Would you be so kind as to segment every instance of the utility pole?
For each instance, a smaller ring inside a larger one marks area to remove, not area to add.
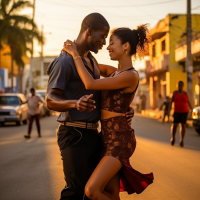
[[[42,77],[44,73],[44,71],[43,73],[44,69],[43,54],[43,43],[44,35],[43,30],[43,26],[42,24],[41,31],[41,40],[42,38],[41,45],[41,63],[40,78],[40,86],[43,87],[42,78]]]
[[[190,99],[192,105],[192,107],[194,103],[193,102],[193,91],[192,82],[193,68],[192,64],[191,47],[191,41],[192,37],[191,32],[191,0],[187,0],[187,54],[186,61],[187,77],[187,89],[188,95]]]
[[[32,45],[31,43],[32,47],[30,48],[32,48],[31,52],[30,67],[29,83],[29,90],[32,86],[33,74],[33,60],[34,48],[33,35],[31,36],[32,38]],[[33,9],[32,18],[32,22],[34,22],[35,12],[35,0],[33,0]],[[32,29],[33,31],[33,28]]]

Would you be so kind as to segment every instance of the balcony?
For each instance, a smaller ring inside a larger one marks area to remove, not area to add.
[[[162,54],[162,56],[160,57],[155,58],[151,61],[147,60],[149,61],[146,61],[146,72],[147,74],[157,72],[166,71],[168,70],[169,62],[169,55],[167,54]]]
[[[185,60],[187,56],[187,48],[186,39],[184,39],[180,41],[176,44],[175,55],[175,60],[178,62],[185,61]],[[200,32],[199,32],[194,35],[193,36],[191,44],[191,52],[193,56],[198,56],[199,58],[200,54]]]

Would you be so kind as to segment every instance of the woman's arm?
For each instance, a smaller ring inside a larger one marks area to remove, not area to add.
[[[75,65],[79,74],[79,75],[83,82],[87,90],[111,90],[125,88],[136,88],[139,78],[137,73],[132,71],[130,71],[124,72],[118,75],[118,76],[101,79],[94,80],[92,76],[90,74],[85,67],[79,54],[77,51],[76,46],[74,43],[68,40],[68,46],[66,47],[65,48],[67,52],[73,56]]]
[[[192,112],[193,109],[188,96],[187,91],[186,93],[188,101],[187,102],[190,109]]]
[[[174,101],[174,96],[175,92],[174,90],[173,95],[170,102],[168,110],[168,114],[170,114],[170,109],[171,111],[172,104]]]
[[[109,75],[115,71],[116,71],[116,68],[108,65],[103,64],[99,64],[100,74],[100,75],[104,77],[108,77]]]

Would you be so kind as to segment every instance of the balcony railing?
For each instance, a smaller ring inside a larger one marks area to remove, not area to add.
[[[164,54],[160,57],[156,58],[155,57],[153,61],[146,61],[146,73],[149,73],[154,72],[160,70],[166,70],[168,69],[169,61],[169,56],[168,54]]]

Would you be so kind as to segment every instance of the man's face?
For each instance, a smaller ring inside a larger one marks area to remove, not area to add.
[[[33,90],[30,91],[31,93],[33,97],[35,95],[35,91]]]
[[[106,43],[106,39],[108,35],[109,31],[109,27],[106,27],[106,26],[101,30],[93,31],[95,30],[93,30],[90,37],[89,36],[88,44],[89,46],[89,50],[95,53],[98,53],[99,50],[102,49],[103,45],[107,44]]]

